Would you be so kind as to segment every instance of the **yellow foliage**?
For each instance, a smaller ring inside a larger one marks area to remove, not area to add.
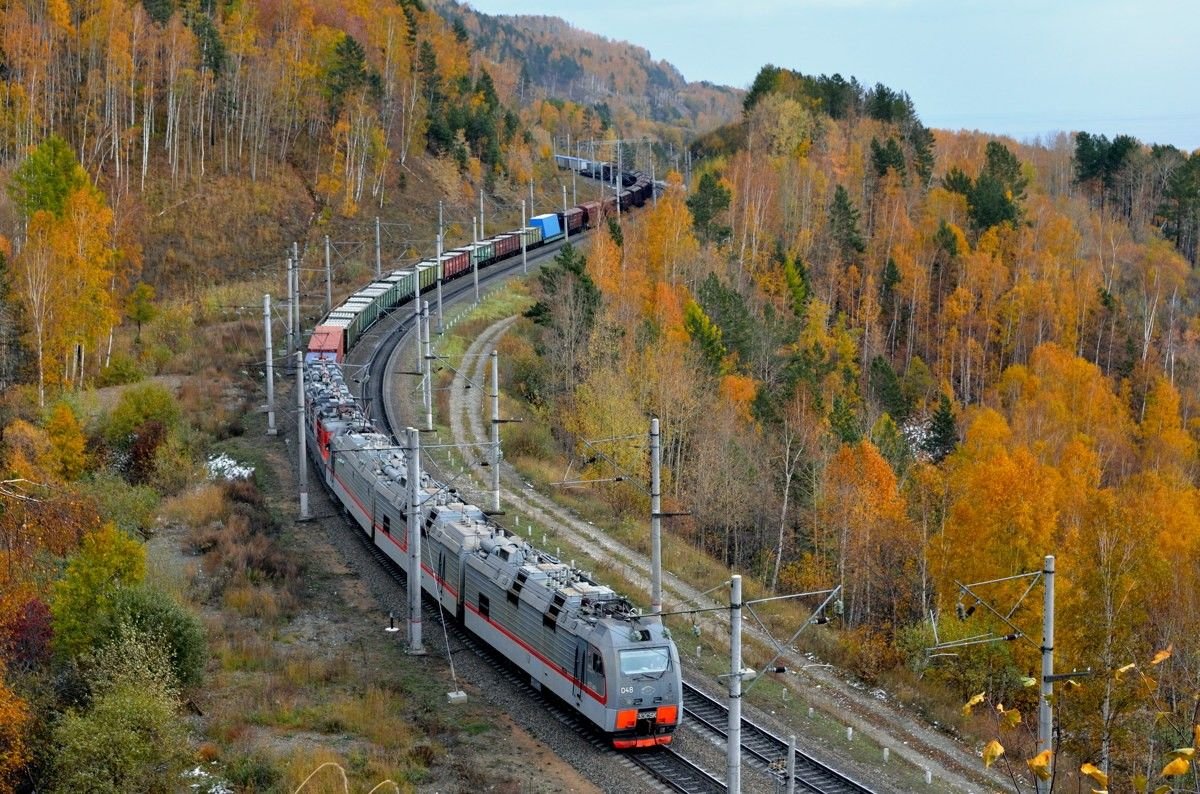
[[[1080,769],[1080,773],[1091,778],[1102,787],[1107,787],[1108,783],[1108,775],[1097,767],[1090,763],[1084,763]]]
[[[982,756],[986,768],[990,768],[1005,752],[1005,748],[1000,744],[998,740],[993,739],[985,746]]]
[[[1163,777],[1168,777],[1179,776],[1187,774],[1190,769],[1191,763],[1189,759],[1182,757],[1177,757],[1168,763],[1159,774]]]
[[[52,410],[49,418],[46,423],[46,431],[54,456],[58,475],[65,481],[74,481],[83,472],[86,462],[85,448],[86,442],[82,428],[72,409],[65,402],[60,402]]]
[[[983,702],[986,693],[981,692],[971,697],[963,706],[962,711],[963,716],[969,716],[973,709],[973,707]]]
[[[1157,665],[1165,661],[1171,657],[1173,650],[1173,645],[1168,645],[1167,649],[1160,650],[1157,652],[1151,661],[1151,665]]]
[[[1052,775],[1051,766],[1053,754],[1051,750],[1045,750],[1033,758],[1026,761],[1028,768],[1035,776],[1044,781],[1049,780]]]

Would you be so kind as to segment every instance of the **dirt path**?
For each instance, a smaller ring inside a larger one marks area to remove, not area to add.
[[[961,791],[981,791],[1008,788],[1005,780],[984,771],[978,755],[959,742],[920,721],[914,714],[903,712],[880,698],[879,690],[868,691],[859,684],[846,681],[837,670],[805,667],[811,661],[797,653],[784,653],[783,662],[800,674],[784,680],[808,701],[901,758],[929,771],[936,786]],[[649,565],[640,555],[531,488],[508,464],[502,466],[501,502],[542,524],[558,527],[584,554],[611,564],[623,577],[644,587],[643,597],[648,597]],[[492,324],[470,344],[463,359],[462,371],[453,379],[450,394],[450,428],[454,443],[482,445],[491,441],[481,410],[485,390],[478,386],[487,382],[489,361],[485,354],[496,346],[516,318],[508,318]],[[721,606],[688,584],[664,570],[663,592],[667,600],[704,607]],[[729,632],[725,613],[718,611],[705,614],[706,629],[722,636]],[[891,790],[907,788],[903,783],[895,787],[883,777],[887,768],[876,766],[869,779],[863,774],[863,783]],[[768,644],[770,639],[751,626],[745,632]],[[866,769],[861,762],[847,758],[846,769]],[[482,493],[490,490],[490,482],[477,483]],[[826,742],[824,755],[837,754]],[[475,446],[476,454],[482,454],[488,447]],[[469,389],[468,379],[477,385]]]

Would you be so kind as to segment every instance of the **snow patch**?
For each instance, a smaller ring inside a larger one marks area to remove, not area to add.
[[[247,479],[253,475],[255,470],[254,466],[240,463],[226,453],[210,456],[206,464],[210,479],[217,479],[232,480]]]

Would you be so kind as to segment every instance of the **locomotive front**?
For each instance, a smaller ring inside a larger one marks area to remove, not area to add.
[[[609,635],[611,640],[608,663],[610,691],[616,696],[609,704],[608,715],[613,744],[616,749],[642,748],[669,744],[682,716],[682,674],[677,649],[665,627],[659,622],[635,620],[614,626]]]

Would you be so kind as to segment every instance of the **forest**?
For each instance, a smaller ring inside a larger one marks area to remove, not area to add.
[[[903,90],[767,65],[747,91],[691,85],[643,51],[543,20],[526,27],[416,0],[19,0],[0,10],[0,428],[0,790],[78,790],[90,752],[140,731],[106,771],[118,790],[169,790],[188,755],[182,708],[206,674],[241,673],[262,661],[216,636],[148,568],[144,545],[160,514],[201,516],[187,534],[210,588],[203,600],[258,619],[275,619],[295,602],[296,569],[270,545],[280,523],[252,488],[190,490],[211,447],[244,433],[249,406],[227,404],[261,353],[241,295],[277,289],[285,246],[301,239],[309,262],[322,235],[363,240],[372,215],[396,229],[388,258],[403,262],[431,252],[438,201],[448,204],[452,238],[469,239],[470,214],[481,189],[506,223],[533,182],[540,204],[556,207],[562,183],[550,156],[567,141],[625,139],[621,160],[665,179],[665,190],[641,216],[614,224],[540,275],[512,366],[513,389],[556,434],[552,455],[576,453],[581,439],[644,433],[647,414],[661,418],[671,508],[691,513],[670,530],[778,593],[840,585],[843,658],[866,682],[905,669],[961,698],[994,707],[973,728],[1007,742],[1034,721],[1036,648],[1021,642],[973,647],[950,666],[928,660],[934,634],[950,640],[997,628],[955,585],[1036,571],[1047,553],[1059,560],[1058,669],[1094,671],[1064,691],[1056,713],[1061,751],[1107,771],[1118,788],[1150,790],[1163,750],[1196,743],[1200,651],[1191,616],[1200,608],[1200,284],[1200,152],[1081,131],[1029,143],[927,128]],[[618,486],[602,492],[619,515],[642,515],[639,497]],[[347,256],[339,290],[370,272],[364,254]],[[1013,617],[1035,637],[1039,608],[1025,604]],[[418,753],[390,766],[416,778],[427,764]],[[1008,605],[1020,594],[1004,584],[988,596]],[[241,759],[245,780],[265,772],[255,759]],[[125,388],[98,408],[92,389]],[[172,392],[160,380],[196,376]]]
[[[1029,143],[924,128],[908,95],[884,86],[766,66],[746,94],[743,120],[700,137],[693,148],[702,165],[689,187],[674,173],[656,206],[542,276],[514,386],[556,424],[568,455],[580,440],[643,433],[647,413],[663,421],[671,497],[692,516],[674,527],[695,544],[784,594],[841,585],[847,659],[868,680],[905,666],[967,698],[983,691],[1000,716],[980,728],[1018,734],[1036,721],[1036,691],[1027,687],[1038,664],[1036,641],[964,648],[956,665],[932,665],[926,654],[935,641],[1011,631],[956,586],[1041,570],[1044,555],[1056,555],[1058,570],[1056,669],[1094,671],[1061,697],[1057,747],[1141,791],[1159,775],[1161,751],[1192,744],[1200,679],[1200,650],[1191,617],[1200,606],[1200,344],[1196,236],[1200,228],[1200,153],[1082,132]],[[1032,639],[1040,636],[1040,602],[1024,601],[1013,618]],[[1017,603],[1023,579],[987,590],[1001,614]],[[611,489],[613,507],[635,513],[645,507],[630,489]],[[646,465],[633,451],[620,463],[635,471]],[[603,460],[592,467],[595,477],[612,476]]]

